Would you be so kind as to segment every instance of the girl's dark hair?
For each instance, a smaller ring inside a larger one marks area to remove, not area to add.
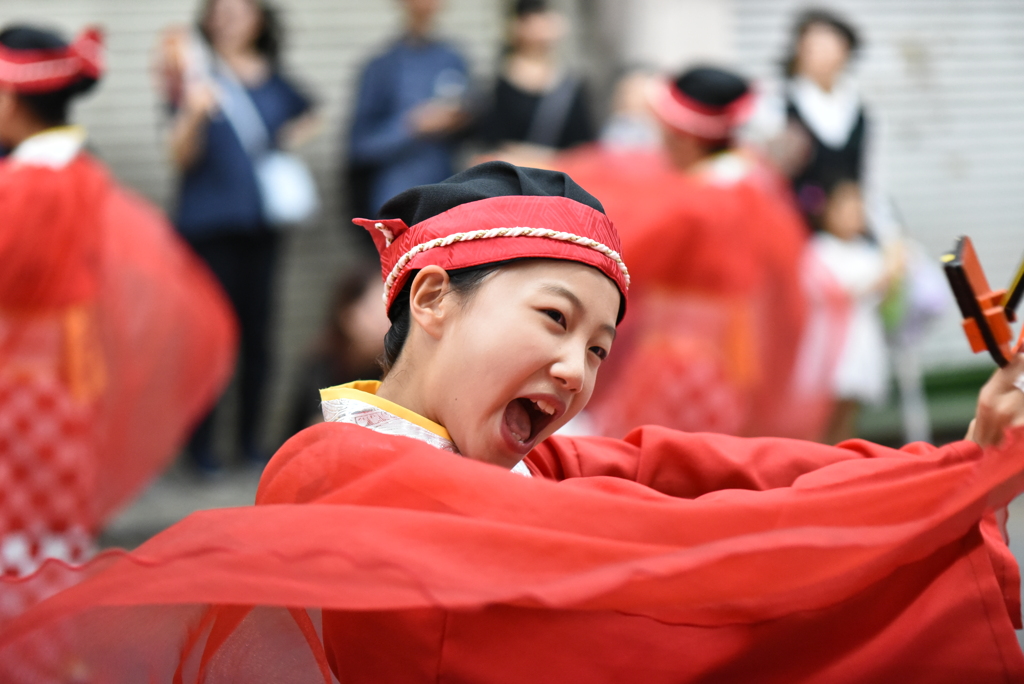
[[[93,88],[98,80],[84,76],[66,88],[52,92],[28,94],[18,94],[18,98],[41,124],[50,127],[63,125],[68,122],[68,113],[71,100]],[[0,43],[7,48],[15,50],[61,50],[68,48],[68,44],[57,32],[26,26],[12,26],[0,32]]]
[[[512,13],[514,17],[519,18],[532,14],[542,13],[548,11],[549,7],[546,0],[516,0],[512,7]]]
[[[255,40],[254,46],[256,50],[274,66],[278,65],[280,56],[283,30],[279,19],[277,10],[270,4],[262,0],[248,0],[261,14],[260,30]],[[214,6],[220,0],[206,0],[203,6],[197,23],[199,31],[206,41],[212,45],[212,41],[208,29],[208,22]]]
[[[419,270],[413,270],[409,275],[403,288],[395,297],[388,314],[391,324],[384,341],[384,352],[380,364],[386,376],[396,362],[403,348],[411,327],[410,300],[411,285]],[[453,292],[461,297],[465,297],[473,293],[487,277],[516,259],[448,271],[450,287]]]
[[[515,52],[515,48],[511,28],[514,22],[530,15],[543,13],[549,11],[547,0],[514,0],[507,3],[505,39],[498,56],[503,60]]]
[[[797,55],[800,41],[809,28],[814,25],[824,25],[830,27],[842,36],[846,40],[851,56],[861,47],[861,41],[857,31],[852,25],[836,13],[825,9],[817,8],[808,10],[800,14],[795,24],[788,53],[783,65],[785,75],[790,78],[796,74],[797,62]]]

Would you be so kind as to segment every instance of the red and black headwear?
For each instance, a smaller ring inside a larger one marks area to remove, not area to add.
[[[0,43],[0,86],[11,88],[20,94],[31,95],[61,91],[85,81],[92,83],[100,79],[104,70],[104,50],[102,33],[97,27],[86,28],[70,45],[61,45],[55,39],[53,47],[24,49]],[[7,30],[3,33],[10,34],[18,31],[38,33],[44,33],[26,27]]]
[[[713,67],[699,67],[688,70],[674,80],[664,79],[655,82],[649,94],[649,101],[656,116],[669,127],[714,143],[726,142],[730,140],[736,128],[745,122],[752,113],[755,102],[754,95],[746,81],[736,74]]]
[[[389,309],[412,271],[431,265],[453,270],[523,258],[561,259],[582,263],[599,269],[617,285],[624,305],[629,282],[628,272],[621,258],[619,236],[598,201],[562,172],[515,166],[504,162],[490,162],[470,168],[440,183],[415,187],[396,196],[383,205],[379,219],[357,219],[353,222],[369,230],[380,253],[385,289],[385,305]]]

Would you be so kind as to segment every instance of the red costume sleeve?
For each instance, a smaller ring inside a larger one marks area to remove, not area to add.
[[[535,474],[555,480],[584,477],[611,477],[631,480],[671,496],[689,498],[703,497],[722,498],[732,489],[763,490],[791,486],[802,476],[827,466],[854,459],[877,458],[942,459],[945,451],[923,442],[910,444],[898,450],[860,440],[851,440],[836,446],[777,438],[741,438],[709,433],[685,433],[654,426],[635,429],[623,440],[588,437],[553,437],[538,446],[528,457],[528,464]],[[1005,529],[1005,509],[986,513],[981,529],[990,558],[1015,628],[1021,629],[1020,575],[1016,562],[1008,547],[1008,536]],[[981,448],[973,442],[963,441],[944,448],[961,450],[964,454],[978,454]],[[842,477],[842,470],[836,469],[836,476]]]
[[[172,460],[194,426],[217,399],[233,373],[237,340],[235,316],[226,296],[211,272],[179,237],[162,213],[148,202],[129,191],[112,184],[107,193],[102,215],[104,228],[102,285],[98,298],[110,382],[105,391],[102,419],[101,470],[94,502],[97,520],[104,521],[134,496]]]
[[[622,440],[590,437],[563,437],[556,435],[538,446],[527,458],[536,474],[556,480],[578,477],[609,476],[629,479],[671,496],[693,498],[725,489],[763,490],[791,486],[800,476],[827,466],[852,459],[867,458],[927,459],[941,456],[937,447],[924,443],[914,443],[897,450],[861,440],[851,440],[836,446],[779,438],[742,438],[711,433],[686,433],[655,426],[646,426],[634,430]],[[977,454],[980,450],[976,443],[963,441],[949,446],[947,450],[959,450],[966,454]]]
[[[691,499],[668,496],[615,475],[641,446],[575,440],[576,459],[599,474],[559,482],[516,475],[415,442],[348,425],[324,424],[299,433],[275,456],[262,478],[257,506],[197,513],[122,558],[106,558],[91,576],[0,630],[0,663],[78,663],[115,680],[130,671],[155,681],[229,681],[243,670],[252,682],[281,675],[280,663],[292,662],[290,680],[327,681],[326,663],[343,682],[401,681],[403,672],[416,681],[582,681],[708,682],[765,681],[842,684],[867,681],[1004,682],[1024,677],[1024,663],[994,570],[977,529],[986,508],[1003,505],[1024,486],[1023,434],[1013,434],[999,450],[956,444],[919,457],[906,452],[875,458],[848,458],[797,476],[790,485],[760,491],[729,489]],[[810,456],[785,473],[749,479],[773,485],[814,460]],[[296,606],[322,608],[322,637],[315,628],[321,614],[288,608]],[[700,437],[687,446],[699,458]],[[737,459],[759,459],[756,447]],[[659,447],[667,458],[671,438]]]
[[[74,529],[95,535],[107,520],[169,463],[199,417],[210,406],[228,380],[234,361],[235,327],[231,308],[216,282],[155,207],[117,185],[103,166],[81,153],[63,168],[0,162],[0,416],[0,538],[12,532],[38,534]]]

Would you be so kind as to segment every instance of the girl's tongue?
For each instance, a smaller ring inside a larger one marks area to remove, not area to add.
[[[532,432],[532,421],[528,412],[521,399],[512,400],[507,406],[504,415],[504,419],[513,437],[519,442],[524,443],[528,441]]]

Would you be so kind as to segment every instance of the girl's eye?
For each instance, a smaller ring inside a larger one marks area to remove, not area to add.
[[[608,353],[606,349],[598,346],[593,346],[595,347],[590,347],[589,351],[593,353],[602,361],[606,359]]]
[[[560,311],[552,309],[543,310],[543,312],[563,328],[567,327],[566,326],[566,320],[564,315]]]

